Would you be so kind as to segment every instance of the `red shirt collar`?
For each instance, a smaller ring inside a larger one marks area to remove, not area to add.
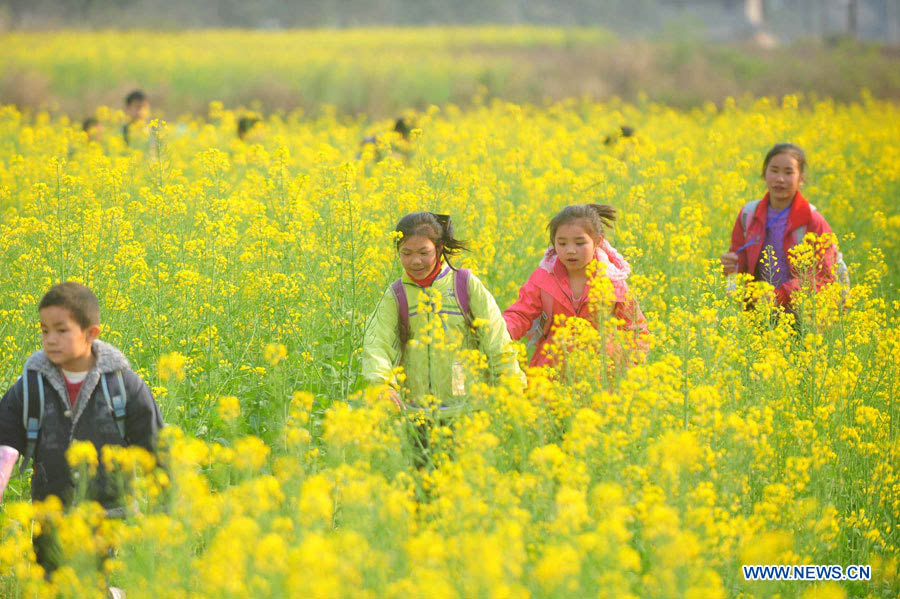
[[[441,271],[442,267],[442,260],[439,259],[436,264],[432,272],[425,278],[420,280],[416,279],[410,275],[407,270],[407,274],[411,280],[421,287],[429,287],[437,277]]]

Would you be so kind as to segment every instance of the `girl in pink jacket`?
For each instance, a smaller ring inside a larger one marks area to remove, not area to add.
[[[607,205],[585,204],[566,207],[553,218],[548,226],[551,244],[540,263],[520,290],[518,300],[503,313],[511,338],[519,339],[532,331],[535,350],[530,361],[531,366],[554,365],[546,347],[553,341],[554,331],[570,317],[576,316],[587,320],[597,327],[599,315],[593,313],[588,291],[594,281],[588,273],[588,265],[596,260],[605,263],[605,269],[599,268],[593,277],[606,276],[612,284],[614,298],[609,309],[612,316],[622,322],[620,329],[629,331],[632,343],[626,344],[627,356],[623,354],[623,347],[612,339],[607,341],[607,355],[617,362],[641,362],[647,350],[647,323],[637,303],[631,295],[626,281],[631,271],[630,266],[620,254],[609,244],[604,235],[615,219],[615,209]]]

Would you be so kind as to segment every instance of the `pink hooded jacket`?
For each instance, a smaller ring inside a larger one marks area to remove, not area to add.
[[[545,306],[551,310],[546,314],[547,322],[539,339],[529,365],[534,366],[550,365],[551,361],[544,349],[553,336],[555,316],[560,314],[566,317],[578,316],[595,324],[595,319],[591,318],[588,296],[589,281],[582,296],[576,301],[570,287],[568,272],[564,264],[558,260],[555,250],[549,247],[538,267],[520,289],[518,300],[503,313],[511,339],[520,339],[528,333],[534,322],[546,313]],[[605,274],[611,281],[615,297],[612,309],[612,316],[623,321],[622,330],[632,331],[634,343],[637,353],[631,356],[631,362],[641,361],[648,350],[647,338],[648,332],[647,323],[637,303],[631,295],[626,281],[631,271],[630,265],[605,239],[601,239],[596,255],[596,259],[607,264]],[[607,351],[614,359],[624,357],[620,346],[611,339],[607,343]]]

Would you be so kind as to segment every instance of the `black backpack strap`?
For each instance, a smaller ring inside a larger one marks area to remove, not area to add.
[[[126,416],[126,398],[125,387],[121,371],[103,373],[101,377],[101,384],[104,397],[109,408],[113,416],[121,436],[123,440],[126,440],[125,420]]]
[[[26,433],[26,446],[24,456],[20,468],[20,473],[24,473],[28,464],[33,458],[43,417],[45,398],[43,377],[36,371],[26,369],[23,375],[23,423]]]

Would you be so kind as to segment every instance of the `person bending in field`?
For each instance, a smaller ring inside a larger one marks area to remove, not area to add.
[[[609,146],[615,145],[620,139],[633,137],[635,134],[635,130],[632,126],[626,125],[622,125],[615,133],[607,135],[604,139],[604,145]]]
[[[254,141],[255,136],[251,135],[255,130],[260,121],[260,118],[246,116],[239,119],[237,125],[237,137],[242,141]]]
[[[464,350],[478,350],[487,357],[487,382],[497,381],[504,374],[524,382],[524,377],[518,365],[516,349],[511,342],[496,301],[476,276],[466,269],[457,269],[449,262],[452,255],[465,248],[465,244],[455,238],[450,216],[417,212],[403,216],[396,227],[396,243],[403,274],[385,291],[365,329],[362,359],[362,375],[370,385],[390,385],[389,395],[399,409],[420,412],[430,418],[450,417],[466,408],[472,381],[468,380],[462,354]],[[421,436],[415,440],[426,452],[427,438],[420,430]],[[405,378],[398,378],[395,369],[402,365]],[[437,405],[430,404],[429,398],[436,400]]]
[[[406,118],[401,117],[396,120],[392,131],[397,134],[398,138],[390,144],[391,155],[399,159],[409,160],[413,153],[411,139],[411,135],[413,128]],[[354,159],[358,160],[362,158],[367,147],[372,147],[372,158],[374,162],[380,162],[384,157],[381,151],[378,147],[379,138],[374,135],[365,137],[361,140],[358,153]]]
[[[34,459],[31,489],[32,500],[44,500],[53,494],[67,507],[74,501],[75,485],[65,453],[73,441],[87,441],[93,444],[99,457],[103,447],[136,445],[154,453],[159,429],[163,426],[160,411],[146,383],[131,370],[128,361],[117,348],[98,339],[100,319],[99,302],[90,289],[74,281],[54,285],[43,297],[38,305],[43,349],[32,354],[25,362],[23,374],[0,400],[0,462],[2,466],[0,493],[1,499],[14,462],[20,454],[24,456],[20,469],[23,473],[30,459]],[[45,523],[41,532],[33,538],[35,554],[47,577],[61,564],[61,549],[53,529]],[[103,460],[99,460],[96,476],[87,487],[87,498],[98,502],[111,513],[122,512],[122,504],[114,485],[104,474]]]
[[[801,243],[806,233],[821,235],[833,232],[824,216],[809,203],[800,191],[805,179],[806,158],[802,149],[790,143],[778,143],[769,150],[763,161],[762,176],[768,189],[762,199],[745,204],[738,215],[732,231],[730,250],[720,257],[724,274],[745,273],[753,274],[754,280],[768,282],[775,288],[775,303],[789,312],[793,312],[792,295],[801,288],[800,275],[792,265],[791,248]],[[840,253],[832,245],[826,248],[813,273],[815,290],[833,281],[836,263],[839,277],[848,286],[849,278]]]
[[[103,127],[99,120],[95,117],[87,117],[82,122],[82,130],[85,135],[85,139],[88,146],[93,143],[102,144],[102,135]],[[82,144],[70,144],[68,152],[68,157],[71,161],[76,154]]]
[[[605,236],[615,218],[615,210],[609,205],[583,204],[568,206],[555,215],[549,224],[550,244],[538,266],[520,289],[517,301],[502,313],[511,337],[516,340],[530,334],[535,349],[530,360],[530,366],[565,366],[553,357],[554,335],[569,317],[579,317],[588,321],[597,329],[601,310],[621,321],[619,328],[631,334],[623,345],[610,338],[606,344],[607,354],[614,362],[631,363],[642,361],[646,355],[648,330],[647,323],[627,284],[631,269],[629,264],[609,243]],[[598,277],[604,277],[611,283],[612,295],[606,306],[591,300],[591,288],[598,283]]]
[[[103,126],[96,117],[87,117],[82,124],[82,129],[86,136],[89,142],[100,143],[103,130]]]

